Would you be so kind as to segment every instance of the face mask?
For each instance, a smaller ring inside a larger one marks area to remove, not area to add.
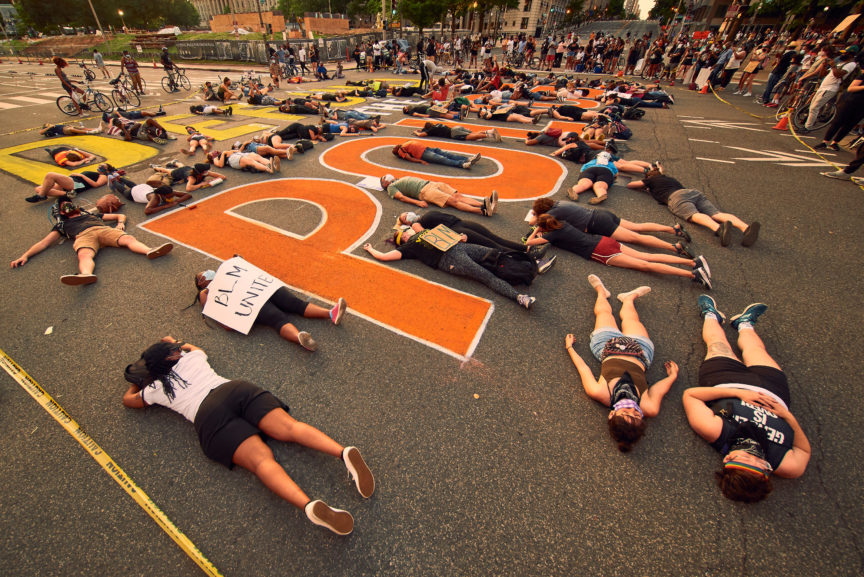
[[[418,221],[419,219],[419,215],[413,212],[407,212],[405,215],[404,219],[407,223],[412,224]]]
[[[202,273],[203,278],[209,282],[213,280],[215,278],[216,272],[212,270],[207,270]]]

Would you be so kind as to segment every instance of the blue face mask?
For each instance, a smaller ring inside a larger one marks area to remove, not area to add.
[[[215,278],[216,272],[212,270],[207,270],[202,273],[203,278],[208,281],[208,282],[213,280]]]

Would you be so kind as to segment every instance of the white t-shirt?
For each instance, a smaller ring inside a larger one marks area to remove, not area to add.
[[[153,192],[154,188],[147,184],[138,184],[131,189],[130,193],[133,201],[140,203],[148,203],[147,195]]]
[[[833,71],[829,71],[828,75],[823,80],[818,89],[822,91],[838,92],[843,81],[846,77],[854,71],[857,65],[854,61],[843,64],[842,69],[847,73],[841,78],[839,78],[834,75]]]
[[[201,404],[210,391],[229,381],[216,373],[208,364],[206,354],[201,350],[195,350],[190,352],[184,352],[172,369],[172,383],[174,387],[174,399],[170,400],[164,392],[162,382],[158,380],[144,388],[141,392],[142,399],[148,404],[157,404],[171,409],[179,413],[193,423]]]

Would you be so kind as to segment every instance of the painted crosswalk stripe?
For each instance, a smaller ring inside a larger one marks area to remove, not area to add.
[[[14,104],[10,103],[0,102],[0,110],[3,110],[17,108],[21,106],[22,105]]]
[[[18,100],[24,102],[35,104],[44,104],[51,103],[53,100],[48,100],[29,97],[23,96],[11,96],[7,98],[14,100]]]

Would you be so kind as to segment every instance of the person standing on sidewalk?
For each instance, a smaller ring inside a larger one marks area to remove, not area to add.
[[[103,56],[97,49],[93,49],[93,59],[96,67],[102,71],[104,79],[110,78],[110,75],[105,65]]]

